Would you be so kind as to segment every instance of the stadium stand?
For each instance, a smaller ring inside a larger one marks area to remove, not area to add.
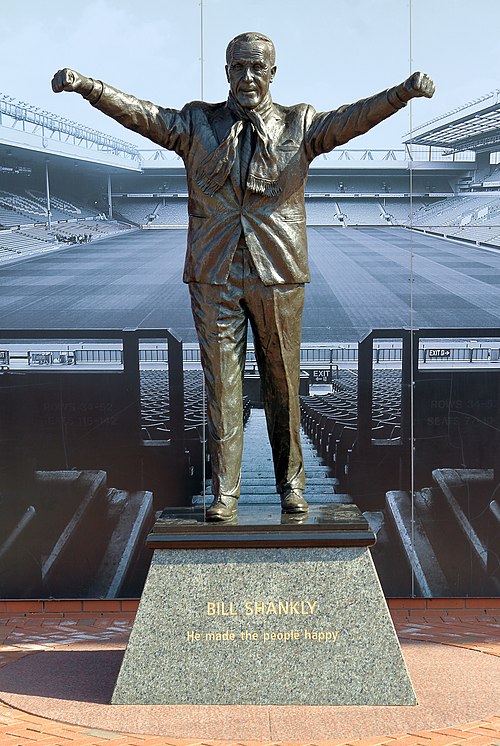
[[[327,199],[308,198],[305,203],[306,207],[306,219],[308,225],[326,225],[339,224],[340,220],[338,207],[336,202],[332,199]]]
[[[387,173],[372,173],[367,170],[360,174],[345,173],[339,174],[310,174],[306,184],[306,194],[328,194],[339,196],[343,194],[370,195],[381,197],[393,194],[407,194],[411,191],[417,196],[448,193],[452,195],[454,190],[449,177],[437,174],[433,175],[414,173],[410,182],[410,173],[401,174]]]
[[[345,223],[348,225],[386,225],[387,223],[383,216],[384,211],[377,199],[370,199],[358,198],[356,199],[338,199],[337,202],[342,213],[345,217]]]
[[[498,197],[494,197],[487,195],[469,194],[471,195],[459,195],[442,200],[427,206],[422,207],[417,211],[413,213],[413,221],[414,225],[421,226],[425,225],[432,226],[440,226],[459,225],[465,221],[472,220],[477,212],[492,205],[498,203]]]
[[[188,223],[187,203],[187,199],[180,198],[173,200],[165,200],[164,204],[159,204],[155,215],[155,219],[151,222],[151,226],[186,227]]]
[[[141,370],[141,426],[144,439],[151,440],[166,439],[170,431],[169,426],[170,413],[169,406],[169,386],[167,370]],[[184,370],[184,420],[186,433],[194,430],[200,431],[205,418],[203,406],[203,378],[201,370]],[[248,418],[250,407],[248,397],[244,397],[244,421]]]
[[[188,222],[187,207],[187,199],[182,197],[164,199],[160,201],[156,198],[115,198],[115,211],[122,218],[137,225],[148,227],[186,227]]]
[[[67,220],[68,218],[89,217],[91,216],[89,210],[86,210],[84,215],[81,209],[61,198],[51,194],[50,198],[51,216],[53,221]],[[42,209],[46,210],[46,195],[41,192],[30,190],[25,191],[27,192],[29,198],[34,200]]]
[[[472,242],[478,244],[487,244],[495,246],[500,246],[500,226],[497,222],[497,225],[490,225],[464,226],[454,230],[448,230],[446,233],[447,236],[457,239]]]
[[[0,228],[3,227],[10,228],[8,227],[18,226],[22,223],[28,222],[21,219],[19,213],[15,211],[10,207],[7,206],[6,202],[2,203],[0,198]]]
[[[389,216],[389,221],[394,225],[407,225],[411,220],[412,216],[416,211],[421,209],[426,204],[422,198],[414,198],[410,202],[409,198],[404,198],[398,199],[392,198],[385,198],[382,204],[386,214]]]
[[[11,258],[31,255],[47,248],[47,244],[51,247],[55,242],[44,238],[28,234],[20,230],[14,231],[0,231],[0,261]]]
[[[151,217],[155,215],[159,203],[157,198],[115,198],[114,203],[114,212],[122,218],[137,225],[145,225],[151,222]]]
[[[112,221],[86,220],[87,221],[57,223],[51,231],[46,225],[40,225],[18,228],[14,230],[0,230],[0,265],[6,261],[17,260],[60,248],[66,244],[77,244],[91,241],[95,239],[108,237],[128,231],[131,227]]]
[[[69,238],[86,234],[90,234],[93,239],[106,238],[118,234],[122,234],[130,229],[130,226],[122,224],[116,221],[100,220],[88,220],[75,223],[58,224],[52,232],[54,236],[57,234],[65,236]]]
[[[483,186],[487,187],[498,188],[500,185],[500,166],[498,166],[490,173],[483,178],[482,182]]]
[[[13,211],[23,218],[27,217],[32,218],[32,222],[39,221],[46,218],[47,212],[46,208],[36,201],[16,193],[0,190],[0,205],[5,209]]]
[[[210,466],[208,450],[204,449],[203,438],[204,434],[203,427],[206,416],[203,392],[203,373],[199,370],[184,370],[184,428],[185,448],[188,458],[190,477],[190,493],[195,494],[202,492],[203,475],[209,475]],[[141,430],[143,440],[147,443],[166,441],[171,438],[170,419],[170,399],[168,374],[166,370],[141,370],[140,380],[141,400]],[[243,420],[246,425],[251,409],[250,400],[248,396],[243,396]]]
[[[0,226],[9,227],[17,225],[27,225],[47,221],[46,196],[41,192],[29,189],[22,193],[10,191],[0,190]],[[71,219],[93,218],[98,216],[98,211],[82,205],[77,205],[55,195],[51,195],[51,218],[53,222],[64,221]]]
[[[166,177],[162,177],[160,186],[158,191],[168,193],[172,193],[176,194],[183,195],[187,194],[187,181],[185,176],[170,175]]]

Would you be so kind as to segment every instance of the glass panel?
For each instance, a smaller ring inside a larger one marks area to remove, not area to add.
[[[412,52],[415,68],[427,70],[440,83],[434,98],[427,107],[415,100],[411,152],[428,162],[419,161],[420,187],[414,177],[412,228],[412,313],[414,329],[413,406],[413,519],[411,539],[414,561],[416,595],[428,596],[497,596],[500,590],[500,529],[498,505],[498,445],[499,409],[498,330],[500,315],[498,296],[499,273],[500,199],[496,185],[499,144],[491,136],[499,113],[498,98],[483,73],[490,63],[495,36],[491,27],[482,23],[485,10],[498,18],[498,9],[490,3],[468,16],[467,25],[457,21],[452,0],[433,5],[427,0],[412,0]],[[444,18],[455,49],[462,49],[469,38],[482,35],[477,54],[456,61],[453,72],[440,41]]]

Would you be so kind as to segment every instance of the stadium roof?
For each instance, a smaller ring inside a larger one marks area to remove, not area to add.
[[[447,117],[448,121],[404,140],[406,144],[424,145],[449,149],[450,154],[467,150],[474,151],[484,151],[491,152],[500,150],[500,103],[496,95],[497,101],[493,104],[469,113],[457,119],[449,120],[449,114],[442,116],[440,121]],[[461,108],[469,108],[469,104]],[[491,98],[491,94],[484,98]],[[430,124],[440,120],[434,120]]]
[[[3,157],[7,151],[14,149],[43,153],[46,160],[52,161],[67,157],[77,161],[91,161],[119,169],[141,170],[141,163],[138,149],[129,143],[72,121],[42,110],[25,102],[21,102],[6,94],[0,93],[0,153]]]

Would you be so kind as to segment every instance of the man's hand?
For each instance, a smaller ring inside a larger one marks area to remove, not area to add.
[[[52,80],[52,90],[56,93],[64,91],[73,92],[77,92],[83,95],[89,94],[93,86],[93,81],[90,79],[69,68],[64,68],[56,73]]]
[[[405,81],[403,85],[408,97],[408,100],[415,97],[424,97],[431,98],[435,91],[435,87],[434,83],[430,77],[424,73],[419,72],[415,72]]]

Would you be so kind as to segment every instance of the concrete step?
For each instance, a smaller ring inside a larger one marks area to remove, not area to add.
[[[333,493],[327,494],[306,493],[305,496],[309,504],[313,505],[342,504],[353,504],[352,496],[346,494],[337,494]],[[240,497],[240,504],[263,504],[263,505],[279,503],[279,497],[275,492],[274,495],[268,494],[253,494],[255,495],[243,494]],[[203,495],[198,495],[193,498],[193,505],[203,505]],[[207,493],[205,500],[207,505],[212,501],[212,495]]]
[[[37,480],[39,484],[48,483],[52,480],[73,485],[71,498],[78,497],[78,503],[76,508],[61,532],[50,552],[42,564],[42,579],[49,589],[52,584],[56,586],[61,575],[65,575],[69,566],[69,555],[74,556],[74,539],[79,533],[93,505],[102,500],[107,491],[107,477],[106,472],[99,470],[87,470],[80,472],[37,472]]]
[[[274,480],[274,469],[272,463],[267,469],[251,470],[242,470],[241,475],[242,482],[250,483],[267,479]],[[317,480],[322,482],[326,482],[332,479],[336,484],[338,481],[335,477],[331,477],[328,470],[319,470],[304,464],[306,481]]]
[[[447,581],[418,514],[412,507],[411,498],[408,492],[402,491],[389,491],[386,495],[386,501],[387,507],[408,562],[412,568],[421,594],[425,597],[439,597],[446,596],[449,590]]]
[[[89,596],[95,598],[114,598],[118,597],[143,548],[146,535],[154,523],[153,497],[150,491],[141,491],[132,493],[114,489],[108,491],[106,502],[108,518],[114,523],[114,527],[98,569],[96,573],[94,582],[89,589]]]
[[[260,409],[252,409],[245,430],[245,439],[242,463],[241,504],[275,504],[279,499],[276,491],[271,449],[269,443],[264,412]],[[337,479],[331,477],[328,468],[322,462],[308,437],[301,430],[301,439],[306,480],[305,498],[312,504],[352,503],[352,498],[348,495],[334,493],[339,483]],[[211,480],[206,481],[206,501],[212,501]],[[203,503],[203,498],[199,495],[193,498],[193,504]]]

